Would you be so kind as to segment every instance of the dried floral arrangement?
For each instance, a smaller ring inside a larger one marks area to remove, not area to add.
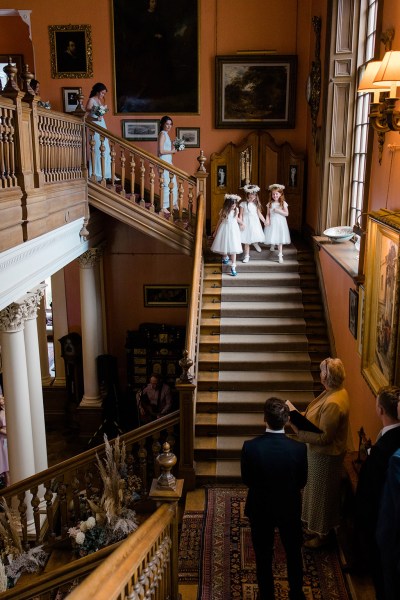
[[[0,498],[0,503],[0,536],[0,592],[4,591],[9,588],[14,587],[21,574],[25,572],[30,573],[39,571],[46,563],[48,556],[41,546],[33,547],[26,551],[23,550],[18,530],[19,523],[17,517],[8,506],[4,498]]]
[[[108,441],[107,436],[104,436],[105,444],[105,457],[102,462],[96,454],[97,464],[103,484],[103,493],[98,503],[88,498],[86,499],[91,515],[85,520],[81,520],[77,526],[70,528],[68,532],[72,539],[77,552],[79,556],[84,556],[123,539],[138,528],[138,524],[133,506],[140,498],[138,491],[142,489],[142,483],[139,476],[128,474],[126,459],[126,450],[124,442],[120,445],[119,437],[117,437],[112,447]]]

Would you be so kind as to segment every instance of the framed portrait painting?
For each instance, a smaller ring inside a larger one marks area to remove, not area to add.
[[[122,120],[122,137],[127,140],[132,141],[155,141],[158,139],[160,119],[131,119],[129,120]]]
[[[82,88],[78,87],[63,87],[62,92],[63,108],[64,112],[69,113],[74,112],[77,107],[78,103],[78,97],[82,92]]]
[[[113,22],[115,101],[118,113],[151,114],[174,114],[183,113],[198,114],[199,109],[198,96],[199,62],[198,53],[198,0],[153,0],[112,0]]]
[[[216,113],[216,128],[295,128],[296,92],[297,55],[244,55],[233,56],[216,56],[216,80],[215,85]]]
[[[400,384],[398,356],[399,352],[398,325],[399,295],[399,254],[400,232],[400,214],[383,209],[369,215],[368,219],[366,256],[363,336],[362,349],[362,373],[375,395],[381,386],[396,385]]]
[[[51,74],[52,78],[88,78],[93,77],[91,25],[55,25],[49,27],[51,66]]]

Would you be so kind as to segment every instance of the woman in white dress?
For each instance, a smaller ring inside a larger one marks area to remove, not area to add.
[[[226,194],[224,198],[224,203],[220,213],[219,220],[214,235],[214,240],[210,250],[223,255],[222,264],[228,264],[231,258],[232,263],[230,275],[237,276],[236,267],[236,254],[241,253],[242,251],[241,234],[240,230],[243,226],[243,222],[240,218],[237,203],[241,200],[240,196],[233,194]]]
[[[246,199],[239,204],[239,217],[243,222],[244,228],[241,232],[241,240],[244,245],[244,257],[242,261],[244,263],[249,262],[250,256],[250,244],[253,244],[254,248],[259,252],[261,252],[261,247],[259,246],[259,242],[264,242],[264,235],[260,220],[265,225],[265,219],[261,211],[261,204],[258,195],[260,188],[256,185],[252,184],[248,184],[243,187],[246,194]]]
[[[283,257],[282,246],[291,243],[290,233],[287,223],[288,209],[288,205],[285,200],[284,193],[285,186],[280,184],[273,184],[268,187],[270,194],[270,200],[267,204],[267,214],[264,232],[265,234],[265,243],[270,245],[270,252],[275,251],[275,244],[277,244],[279,253],[278,257],[279,263],[283,263]]]
[[[99,82],[94,85],[91,91],[86,107],[86,117],[105,129],[107,129],[103,115],[101,113],[105,114],[108,110],[107,106],[104,102],[105,96],[107,89],[104,84]],[[91,158],[89,155],[89,176],[91,176],[93,171],[98,181],[102,179],[100,144],[101,144],[100,135],[96,132],[94,135],[95,144],[94,149],[95,150],[94,165],[92,169]],[[111,159],[109,143],[107,138],[104,138],[104,144],[105,148],[104,153],[104,179],[111,179]]]
[[[160,132],[158,138],[158,156],[163,160],[173,165],[172,157],[177,151],[174,147],[168,133],[172,130],[173,122],[169,116],[163,116],[160,122]],[[170,180],[170,174],[168,170],[164,169],[163,174],[163,184],[161,190],[161,209],[164,214],[168,216],[170,213],[170,203],[169,196],[170,190],[169,186]],[[177,204],[178,198],[178,191],[176,178],[174,175],[172,180],[173,184],[172,195],[173,193],[173,207],[178,208]]]

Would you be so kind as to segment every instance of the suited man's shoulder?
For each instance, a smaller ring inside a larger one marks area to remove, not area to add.
[[[296,450],[300,452],[306,452],[307,448],[306,444],[300,441],[295,440],[289,437],[284,433],[273,433],[265,432],[264,434],[256,437],[250,440],[245,441],[243,445],[243,449],[249,450],[258,446],[266,446],[274,444],[275,445],[281,445],[282,447],[289,448]]]

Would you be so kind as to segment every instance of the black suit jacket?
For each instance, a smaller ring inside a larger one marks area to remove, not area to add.
[[[386,432],[376,443],[371,449],[370,453],[360,470],[355,499],[356,506],[355,517],[359,528],[369,531],[374,538],[383,488],[386,478],[389,459],[392,455],[400,446],[400,427],[396,427]]]
[[[245,513],[250,519],[265,518],[270,517],[274,519],[287,515],[288,519],[299,517],[301,505],[301,489],[305,486],[307,479],[307,450],[305,444],[288,438],[284,433],[267,433],[244,443],[241,456],[241,468],[242,480],[249,488],[246,504]]]

